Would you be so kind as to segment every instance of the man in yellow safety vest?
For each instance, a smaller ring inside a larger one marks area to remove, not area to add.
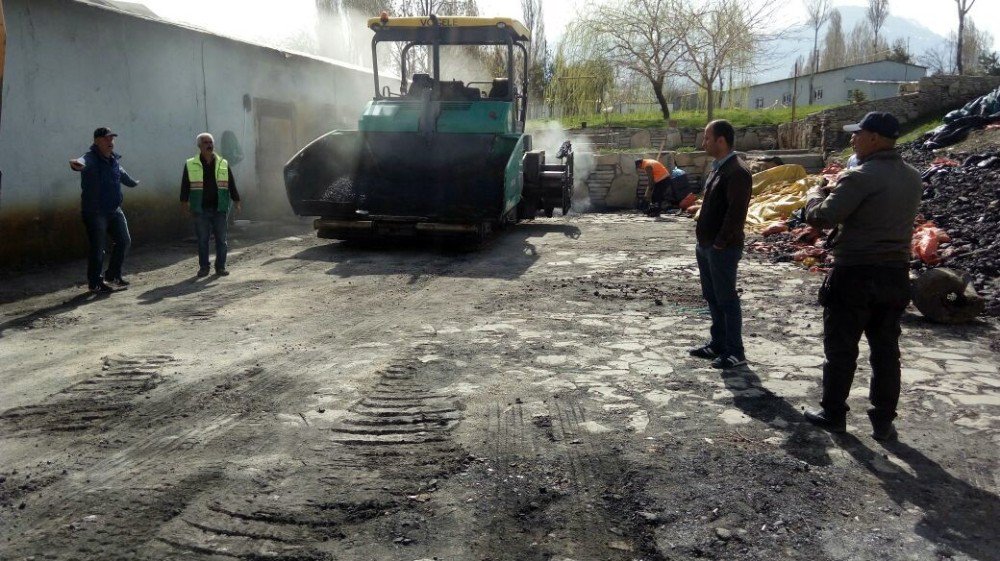
[[[196,142],[200,154],[187,160],[183,171],[180,200],[183,208],[193,215],[198,243],[199,265],[198,277],[208,276],[210,270],[209,251],[209,241],[211,236],[215,237],[216,258],[215,263],[216,275],[225,276],[229,274],[226,268],[228,215],[233,202],[238,213],[242,207],[234,178],[228,162],[214,153],[214,137],[207,132],[198,135]]]

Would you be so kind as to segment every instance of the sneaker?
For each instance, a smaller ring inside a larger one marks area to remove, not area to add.
[[[886,421],[875,418],[875,410],[871,409],[867,412],[873,428],[871,435],[875,440],[882,441],[894,441],[898,440],[898,433],[891,420]]]
[[[106,282],[101,281],[95,285],[91,285],[89,288],[90,292],[96,294],[108,294],[114,292],[114,288],[105,283]]]
[[[227,276],[230,274],[228,270],[224,269],[217,269],[215,274],[218,276]]]
[[[706,359],[710,360],[715,359],[719,357],[719,353],[714,350],[710,345],[705,345],[705,346],[692,349],[689,352],[690,356],[698,358]]]
[[[130,282],[126,280],[119,276],[119,277],[115,278],[111,278],[105,277],[105,283],[112,284],[120,288],[124,288],[130,285]]]
[[[846,417],[835,418],[822,409],[804,411],[804,416],[807,421],[816,426],[835,433],[846,433]]]
[[[197,277],[204,277],[208,276],[210,272],[210,268],[200,268],[197,273]]]
[[[711,366],[714,368],[726,370],[737,368],[746,365],[747,361],[732,355],[727,355],[723,356],[720,356],[711,362]]]

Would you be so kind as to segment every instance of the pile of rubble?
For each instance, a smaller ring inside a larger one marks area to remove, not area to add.
[[[931,264],[920,261],[914,262],[914,268],[920,270],[939,265],[963,271],[969,274],[975,287],[987,300],[987,314],[995,316],[1000,315],[1000,145],[979,147],[982,151],[974,154],[952,153],[945,157],[923,149],[919,141],[902,146],[902,152],[905,159],[924,173],[925,189],[921,212],[925,218],[932,221],[946,232],[950,240],[939,244],[940,262]]]
[[[901,146],[905,159],[924,173],[925,191],[920,213],[914,226],[911,266],[917,274],[942,266],[968,274],[974,287],[986,300],[986,314],[1000,317],[1000,145],[976,154],[955,154],[944,157],[921,147],[921,141]],[[828,231],[820,231],[802,223],[807,188],[815,184],[834,183],[841,168],[834,163],[818,175],[808,175],[789,166],[780,166],[754,176],[754,194],[747,226],[761,235],[747,244],[747,250],[774,262],[795,262],[814,272],[824,272],[830,264],[826,246]]]

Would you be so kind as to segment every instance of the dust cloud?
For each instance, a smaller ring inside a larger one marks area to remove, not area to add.
[[[532,123],[528,125],[526,132],[532,135],[532,150],[545,150],[547,163],[556,163],[555,156],[564,140],[570,140],[574,149],[574,189],[572,207],[573,211],[581,213],[588,211],[591,207],[586,179],[594,170],[596,166],[592,155],[581,150],[591,142],[584,136],[570,133],[557,121],[546,121],[539,123]]]

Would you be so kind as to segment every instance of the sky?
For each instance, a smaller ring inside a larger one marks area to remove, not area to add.
[[[202,26],[206,21],[224,22],[240,29],[241,33],[223,33],[229,35],[263,35],[277,29],[298,29],[315,14],[314,0],[285,0],[281,3],[270,0],[213,0],[209,2],[202,0],[142,0],[146,5],[165,18],[182,21],[195,15],[191,23]],[[890,0],[890,14],[915,20],[940,35],[945,36],[957,29],[957,13],[955,0]],[[547,35],[551,44],[561,35],[569,22],[584,8],[596,0],[543,0],[543,11]],[[969,14],[979,28],[989,31],[995,37],[994,50],[1000,50],[1000,0],[977,0]],[[520,19],[520,0],[479,0],[483,15],[514,17]],[[805,21],[805,11],[800,0],[791,0],[781,11],[785,19],[777,23],[783,27],[789,27]],[[833,6],[851,5],[866,6],[866,0],[833,0]]]

